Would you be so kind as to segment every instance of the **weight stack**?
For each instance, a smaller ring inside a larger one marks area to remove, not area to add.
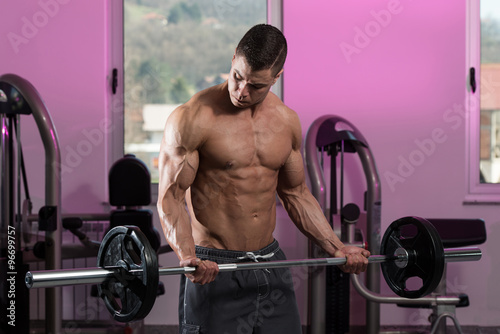
[[[326,268],[326,315],[325,319],[326,325],[326,334],[344,334],[349,332],[350,310],[350,279],[349,274],[343,272],[336,266],[330,266]]]

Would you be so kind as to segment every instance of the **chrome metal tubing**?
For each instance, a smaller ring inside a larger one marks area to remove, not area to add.
[[[3,114],[0,114],[0,126],[2,130],[0,136],[0,155],[1,153],[0,169],[0,244],[7,249],[8,226],[15,223],[11,219],[13,214],[14,204],[12,201],[14,200],[12,185],[12,179],[11,175],[12,163],[11,158],[9,155],[9,150],[13,139],[9,129],[9,120],[7,116]]]
[[[390,304],[420,305],[439,304],[456,305],[460,302],[460,298],[456,296],[436,296],[434,297],[430,296],[412,299],[402,297],[383,295],[371,291],[366,288],[360,281],[359,276],[355,275],[351,275],[351,281],[354,287],[359,294],[363,297],[369,301],[379,304],[383,303]]]
[[[57,211],[55,216],[57,228],[53,231],[45,231],[46,249],[46,269],[56,269],[61,268],[62,263],[60,250],[62,242],[61,199],[61,158],[59,142],[57,133],[51,117],[48,110],[38,92],[32,84],[26,80],[14,74],[5,74],[0,77],[0,82],[4,82],[14,87],[24,98],[29,105],[38,128],[43,144],[45,152],[45,206],[55,206]],[[60,333],[62,324],[62,297],[60,289],[55,288],[46,290],[45,308],[46,320],[46,332],[51,333]]]
[[[369,147],[365,147],[358,143],[354,143],[358,152],[360,160],[362,164],[366,179],[367,184],[366,201],[366,208],[367,216],[366,229],[367,240],[369,247],[369,251],[373,254],[378,254],[380,251],[380,243],[381,237],[380,233],[381,227],[381,200],[382,196],[381,189],[381,183],[372,152]],[[366,302],[366,314],[367,334],[378,334],[380,327],[380,305],[376,303]],[[367,269],[367,285],[373,291],[380,292],[380,267],[376,266],[372,266]]]
[[[448,305],[457,305],[460,301],[459,297],[455,296],[430,296],[412,299],[402,297],[383,295],[370,290],[360,282],[360,278],[356,275],[351,275],[351,281],[354,287],[359,294],[370,302],[379,303],[395,304],[414,305],[427,305],[431,304]],[[481,259],[482,253],[480,249],[475,247],[469,247],[467,248],[454,248],[444,249],[444,255],[446,263],[452,262],[477,261]]]
[[[327,187],[319,157],[318,148],[316,141],[321,125],[328,120],[331,116],[327,115],[319,118],[312,123],[308,130],[306,135],[303,155],[309,176],[311,192],[318,202],[326,217],[330,217],[330,213],[327,204]],[[318,270],[310,273],[308,279],[308,306],[307,325],[311,334],[325,333],[325,312],[322,311],[326,303],[324,289],[326,279],[323,270]],[[318,247],[309,240],[308,251],[308,257],[314,257]]]
[[[26,286],[29,288],[42,288],[63,286],[85,284],[95,284],[104,282],[106,279],[111,278],[117,273],[116,269],[94,268],[88,268],[84,269],[77,269],[55,270],[32,272],[27,272],[25,279]]]
[[[120,274],[116,268],[105,268],[70,269],[29,272],[26,274],[25,283],[28,288],[41,288],[72,285],[102,283],[107,279]],[[276,261],[250,262],[223,264],[218,265],[220,272],[225,272],[258,269],[287,268],[302,266],[321,266],[342,265],[346,263],[346,258],[332,258],[325,258]],[[458,249],[445,249],[445,262],[471,261],[479,260],[481,257],[481,251],[477,248],[462,248]],[[195,271],[196,267],[163,267],[159,269],[159,276],[191,273]],[[397,256],[373,255],[368,258],[369,264],[398,260],[407,261],[407,256]],[[130,274],[140,275],[142,269],[138,269],[127,272]]]
[[[450,262],[459,262],[474,261],[478,261],[482,258],[482,253],[480,249],[476,247],[465,247],[463,248],[451,248],[445,249],[445,262],[449,263]]]
[[[27,288],[42,288],[72,285],[102,283],[107,279],[120,274],[117,270],[117,268],[95,268],[73,269],[27,272],[25,280]],[[346,258],[321,258],[317,259],[290,260],[280,261],[248,262],[243,263],[219,264],[218,267],[221,272],[236,271],[255,269],[287,268],[299,266],[317,266],[342,265],[346,263]],[[195,271],[196,267],[163,267],[159,269],[159,276],[191,273]],[[375,263],[387,261],[387,256],[377,255],[369,258],[369,263]],[[127,273],[134,275],[140,275],[142,269],[131,270]]]
[[[366,204],[367,220],[367,239],[369,250],[372,254],[379,254],[381,218],[381,186],[373,155],[366,141],[362,136],[356,139],[352,143],[359,155],[367,183]],[[319,203],[327,217],[329,216],[326,203],[326,192],[327,188],[317,151],[316,140],[321,127],[330,122],[339,121],[346,124],[360,136],[360,133],[353,124],[336,115],[325,115],[314,121],[309,128],[306,136],[304,148],[304,160],[306,164],[311,184],[311,192]],[[320,334],[325,332],[325,316],[324,312],[325,298],[324,290],[325,278],[321,271],[317,271],[309,279],[308,324],[311,334]],[[369,334],[377,334],[380,326],[380,309],[378,304],[368,302],[366,308],[366,321]],[[373,291],[380,291],[380,268],[373,266],[367,269],[367,285]],[[310,242],[309,253],[310,258],[314,256],[314,247]]]
[[[243,263],[229,264],[223,264],[219,265],[220,271],[234,271],[254,269],[288,268],[292,267],[303,266],[321,266],[342,265],[346,263],[346,258],[320,258],[318,259],[288,260],[282,261],[256,262]],[[383,255],[374,255],[369,258],[369,263],[377,263],[384,262],[388,261],[388,257]]]

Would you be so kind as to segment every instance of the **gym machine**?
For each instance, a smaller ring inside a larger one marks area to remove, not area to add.
[[[15,211],[20,207],[19,198],[20,186],[16,188],[14,184],[16,178],[15,165],[20,166],[19,162],[22,156],[19,151],[15,155],[14,148],[14,129],[19,122],[20,114],[33,115],[44,146],[45,154],[45,205],[39,212],[40,219],[39,223],[40,229],[45,231],[45,238],[46,270],[61,269],[61,254],[60,249],[62,241],[61,204],[61,185],[60,170],[61,162],[60,151],[57,133],[49,113],[37,90],[26,80],[14,74],[0,75],[0,119],[2,126],[2,135],[1,140],[2,152],[1,175],[1,219],[0,232],[2,236],[2,245],[6,245],[6,237],[9,226],[16,228]],[[51,288],[46,290],[46,333],[61,333],[62,300],[60,288]],[[20,129],[17,125],[17,143],[19,148],[19,141]],[[16,254],[19,250],[20,242],[16,242]],[[16,265],[21,265],[21,259],[17,259]],[[19,228],[17,236],[22,232]]]
[[[102,242],[89,239],[81,229],[83,221],[109,221],[110,228],[120,225],[129,224],[138,227],[148,240],[155,254],[171,252],[170,246],[160,244],[160,234],[153,225],[152,212],[141,207],[151,203],[151,183],[149,171],[143,162],[131,155],[126,155],[114,163],[110,169],[108,177],[109,185],[109,203],[116,208],[108,213],[61,214],[61,160],[57,134],[49,113],[36,89],[26,80],[14,74],[7,74],[0,77],[0,119],[2,126],[1,146],[2,150],[2,159],[0,167],[1,243],[2,248],[9,242],[9,255],[11,246],[15,246],[15,268],[17,272],[16,283],[16,311],[18,320],[12,329],[17,333],[29,333],[29,305],[29,293],[24,282],[29,262],[46,261],[45,270],[59,270],[62,266],[62,259],[93,257],[97,255]],[[45,204],[37,214],[32,214],[21,146],[19,115],[33,115],[45,148]],[[60,333],[62,325],[62,298],[60,288],[56,287],[45,290],[45,333]],[[31,247],[21,248],[21,238],[27,245],[31,237],[31,225],[34,220],[38,222],[39,231],[45,231],[44,241],[38,241]],[[62,245],[62,231],[64,227],[79,239],[81,245]],[[154,293],[156,297],[164,293],[163,285],[160,281]],[[3,248],[0,256],[2,263],[10,259]],[[26,199],[21,201],[21,179],[23,180]],[[17,241],[10,240],[9,231],[16,231]],[[10,274],[8,270],[2,270],[0,277],[6,273]],[[6,291],[2,291],[2,301],[8,301],[3,296]],[[93,286],[90,295],[95,296]],[[17,143],[17,152],[13,148]]]
[[[357,128],[342,117],[331,115],[325,115],[313,122],[308,131],[306,138],[304,155],[311,182],[312,193],[316,198],[342,240],[351,243],[355,241],[355,225],[360,213],[352,211],[347,204],[343,209],[343,152],[358,153],[366,177],[367,189],[365,199],[367,243],[372,254],[387,253],[385,235],[380,247],[381,194],[380,183],[373,156],[366,141]],[[427,293],[405,294],[400,290],[408,276],[402,273],[405,269],[394,266],[390,268],[382,266],[382,273],[389,286],[398,296],[380,295],[380,269],[376,266],[369,266],[366,275],[366,286],[357,275],[350,275],[351,283],[358,293],[367,300],[366,311],[366,333],[377,334],[380,329],[380,318],[379,303],[396,304],[403,307],[417,307],[432,308],[433,312],[430,317],[431,333],[446,333],[446,317],[451,318],[460,334],[461,330],[455,315],[455,308],[469,305],[468,296],[464,294],[450,295],[446,294],[446,267],[436,266],[426,263],[428,275],[424,273],[415,275],[430,283]],[[462,247],[480,244],[486,240],[485,222],[480,219],[429,219],[435,231],[435,238],[440,239],[444,246]],[[311,334],[323,334],[327,332],[325,326],[325,273],[317,270],[310,276],[309,311],[313,316],[309,320],[308,324]],[[333,215],[336,211],[336,158],[340,151],[340,206],[345,212],[340,213],[342,227],[333,225]],[[331,157],[330,209],[327,205],[327,188],[318,150],[322,153],[326,151]],[[420,238],[421,247],[433,247],[433,238]],[[467,223],[467,235],[459,235],[452,231]],[[390,236],[394,222],[385,233]],[[310,255],[314,257],[314,248],[310,244]],[[337,332],[344,333],[345,328],[340,328]]]
[[[340,235],[341,227],[333,223],[333,214],[335,214],[337,202],[336,195],[336,176],[337,154],[341,154],[341,182],[340,186],[341,198],[343,191],[343,158],[345,152],[358,153],[366,177],[367,189],[365,198],[366,222],[367,229],[366,236],[369,251],[373,254],[379,254],[381,215],[381,193],[380,182],[374,159],[366,140],[358,129],[351,123],[339,116],[325,115],[314,121],[309,128],[305,138],[304,157],[311,183],[311,192],[315,196],[335,231]],[[311,316],[308,320],[308,325],[311,334],[324,334],[326,325],[325,312],[325,272],[317,271],[310,276],[309,309]],[[378,303],[368,301],[366,309],[367,334],[377,334],[380,326],[380,308]],[[376,266],[369,266],[366,275],[367,288],[375,292],[380,292],[380,269]],[[329,153],[331,160],[331,186],[327,187],[318,151]],[[340,236],[341,240],[354,243],[354,224],[347,224],[345,236]],[[314,257],[314,246],[310,244],[309,256]],[[327,189],[330,189],[330,206],[327,205]],[[343,201],[340,197],[340,206],[342,211]]]

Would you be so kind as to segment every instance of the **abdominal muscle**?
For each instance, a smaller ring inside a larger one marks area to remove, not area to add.
[[[212,248],[242,251],[256,251],[268,245],[274,240],[273,233],[276,222],[276,195],[277,171],[270,170],[264,167],[260,166],[235,171],[199,172],[195,181],[188,192],[187,201],[190,214],[194,240],[196,245]]]

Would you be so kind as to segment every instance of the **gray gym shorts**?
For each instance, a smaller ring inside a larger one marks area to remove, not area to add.
[[[289,268],[277,268],[275,269],[256,269],[226,272],[220,272],[214,282],[204,285],[194,284],[182,274],[181,278],[179,304],[179,333],[185,334],[301,334],[301,324],[295,296],[291,273]],[[280,248],[276,240],[269,245],[258,251],[250,252],[222,250],[196,246],[196,255],[203,260],[210,260],[220,264],[257,261],[278,261],[286,259],[284,252]]]

